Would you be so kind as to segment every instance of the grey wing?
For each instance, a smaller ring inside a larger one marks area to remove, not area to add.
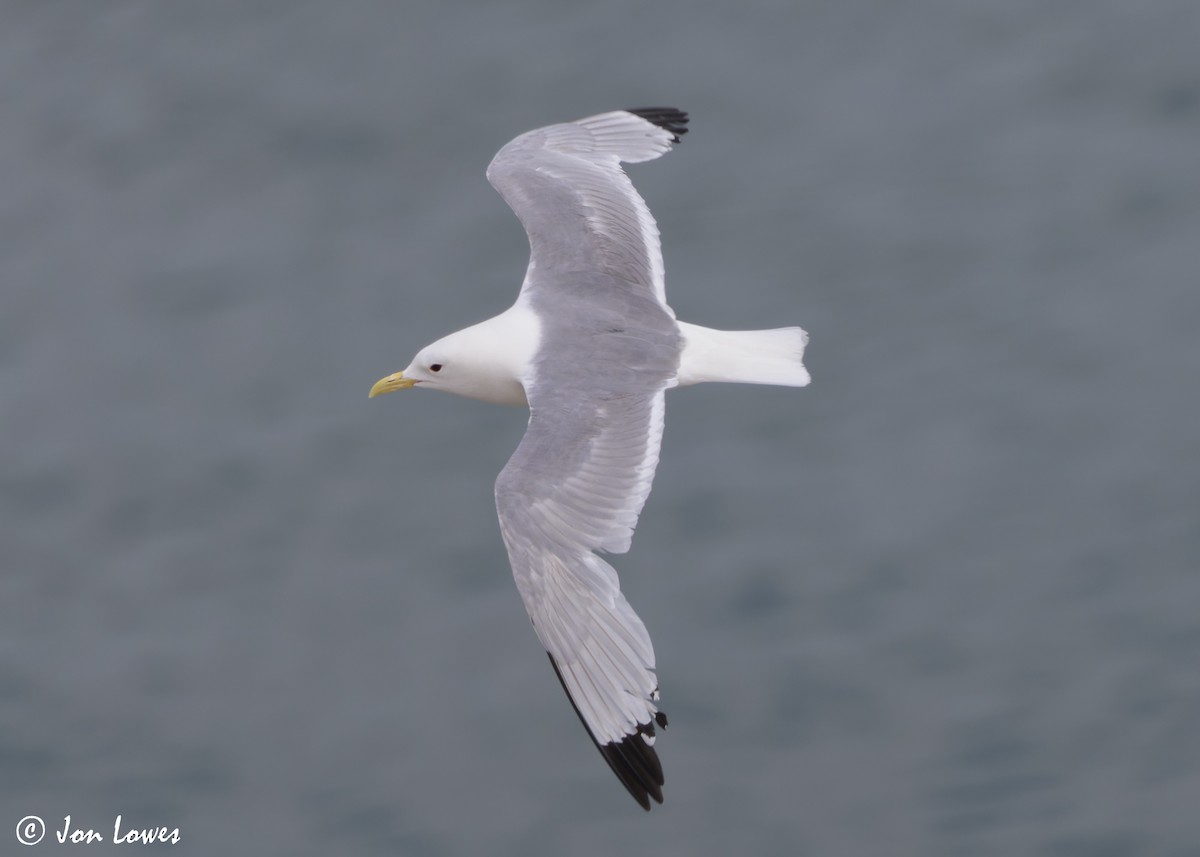
[[[556,282],[554,273],[591,271],[610,275],[631,286],[647,291],[668,311],[658,228],[649,210],[620,166],[621,162],[642,162],[662,156],[686,132],[687,114],[672,108],[644,108],[609,112],[572,122],[545,127],[519,136],[502,148],[488,167],[487,177],[523,223],[531,245],[530,266],[525,285]]]
[[[650,798],[662,802],[663,772],[653,745],[656,725],[666,726],[666,718],[657,708],[658,691],[653,648],[645,626],[622,595],[615,571],[595,551],[627,551],[637,518],[646,499],[657,462],[663,424],[665,381],[656,390],[606,399],[577,395],[573,391],[539,395],[536,386],[530,390],[531,417],[525,437],[495,483],[500,525],[518,587],[537,634],[582,722],[619,779],[644,808],[650,809]]]

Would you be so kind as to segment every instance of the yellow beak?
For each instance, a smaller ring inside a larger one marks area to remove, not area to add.
[[[391,375],[384,377],[374,384],[369,393],[368,398],[374,398],[375,396],[413,387],[418,381],[409,378],[405,378],[400,371]]]

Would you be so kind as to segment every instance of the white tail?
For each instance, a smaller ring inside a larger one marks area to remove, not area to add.
[[[722,331],[678,321],[684,344],[677,378],[680,386],[704,382],[727,382],[792,386],[805,386],[812,380],[802,361],[809,335],[799,327],[746,331]]]

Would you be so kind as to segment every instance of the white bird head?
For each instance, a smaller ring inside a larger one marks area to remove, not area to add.
[[[466,397],[494,403],[521,405],[527,404],[523,383],[536,340],[530,341],[530,331],[513,324],[512,311],[451,334],[421,349],[406,369],[380,379],[370,390],[369,398],[398,390],[419,387],[445,391]]]

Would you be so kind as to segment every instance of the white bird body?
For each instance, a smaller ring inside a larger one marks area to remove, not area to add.
[[[439,340],[422,350],[401,374],[419,386],[496,404],[528,406],[525,385],[540,337],[540,320],[520,299],[505,312]],[[798,327],[743,331],[719,330],[679,321],[675,322],[684,340],[674,386],[686,386],[707,382],[724,382],[794,386],[806,386],[811,379],[801,360],[808,335]],[[445,367],[437,372],[430,371],[431,364]]]
[[[653,648],[644,625],[622,595],[616,573],[598,553],[625,553],[650,488],[660,451],[666,389],[707,381],[803,386],[810,380],[802,361],[808,335],[798,327],[751,331],[723,331],[677,321],[666,299],[658,226],[619,164],[659,158],[686,129],[687,115],[671,107],[610,112],[529,132],[503,146],[488,169],[488,178],[524,224],[531,246],[530,263],[516,303],[502,314],[451,334],[422,349],[406,369],[378,381],[371,396],[417,385],[495,403],[530,406],[526,435],[496,481],[497,510],[514,577],[539,639],[582,722],[621,782],[644,808],[662,800],[663,772],[654,748],[655,727],[667,725],[659,701]]]

